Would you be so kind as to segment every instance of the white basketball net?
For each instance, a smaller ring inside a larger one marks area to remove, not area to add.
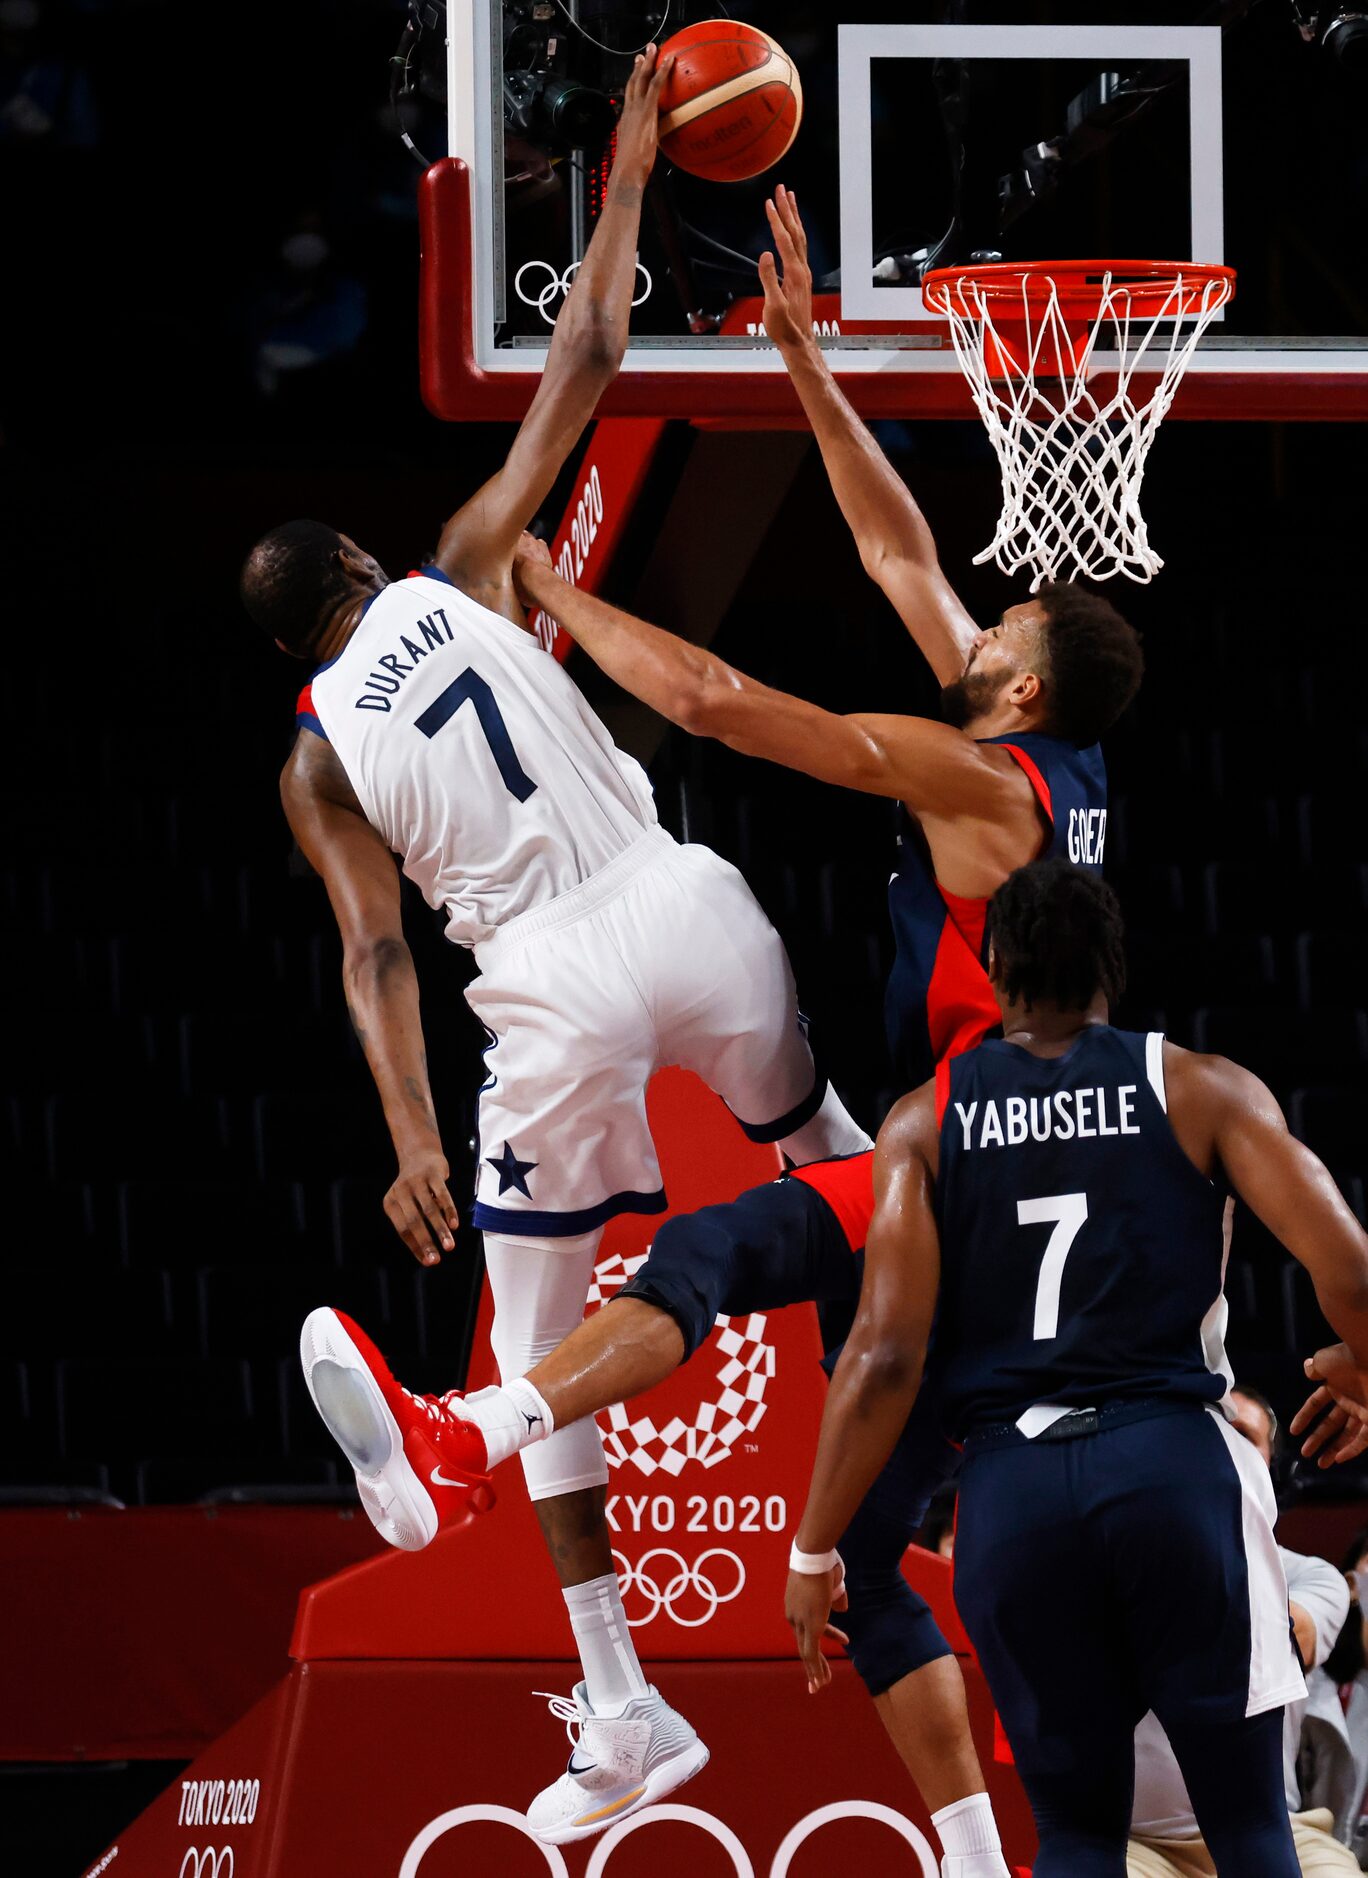
[[[1047,579],[1127,577],[1144,584],[1164,565],[1149,543],[1139,501],[1146,457],[1201,336],[1232,291],[1229,278],[1175,277],[1157,312],[1154,283],[1148,283],[1144,314],[1134,313],[1131,284],[1103,273],[1098,287],[1099,305],[1085,344],[1076,351],[1053,279],[1038,274],[1007,301],[964,276],[939,287],[931,303],[948,317],[956,353],[1000,462],[1004,497],[995,537],[974,561],[994,560],[1006,574],[1030,570],[1033,590]],[[1095,355],[1115,349],[1119,368],[1094,381]],[[1100,403],[1090,381],[1106,387],[1108,396]]]

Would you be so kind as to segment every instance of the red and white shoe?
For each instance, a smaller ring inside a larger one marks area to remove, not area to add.
[[[371,1522],[388,1543],[406,1551],[422,1550],[444,1525],[494,1506],[485,1439],[477,1425],[461,1419],[456,1407],[462,1398],[454,1391],[440,1397],[417,1395],[397,1384],[376,1346],[354,1321],[338,1310],[325,1306],[310,1313],[301,1330],[300,1354],[305,1379],[315,1407],[354,1469],[359,1497]]]

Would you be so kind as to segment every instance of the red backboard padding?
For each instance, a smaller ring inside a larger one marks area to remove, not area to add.
[[[517,421],[525,414],[538,378],[532,371],[488,372],[475,363],[471,254],[471,178],[465,163],[444,157],[423,173],[418,192],[420,235],[420,378],[423,400],[435,416],[446,421]],[[802,419],[801,406],[785,373],[690,371],[623,373],[600,400],[599,416],[679,418],[715,426],[771,424],[782,428]],[[1307,371],[1253,372],[1231,371],[1189,373],[1176,397],[1170,417],[1231,420],[1358,420],[1368,414],[1368,374]],[[883,370],[856,374],[837,371],[838,383],[864,418],[972,417],[974,404],[960,372],[928,373]],[[818,296],[813,312],[818,323],[838,320],[844,334],[877,329],[884,323],[840,320],[839,296]],[[725,334],[743,333],[759,319],[759,298],[736,301],[723,325]]]

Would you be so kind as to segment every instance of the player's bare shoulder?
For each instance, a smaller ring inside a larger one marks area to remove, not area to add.
[[[900,1099],[889,1112],[879,1130],[877,1140],[877,1158],[887,1176],[920,1164],[934,1175],[939,1165],[939,1130],[935,1083],[928,1082]]]
[[[329,809],[342,809],[364,817],[364,812],[341,762],[327,739],[301,728],[281,773],[279,785],[282,805],[292,828],[298,836],[301,823],[310,822]]]

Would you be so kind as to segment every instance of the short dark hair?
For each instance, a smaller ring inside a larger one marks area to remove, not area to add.
[[[1034,596],[1045,610],[1045,703],[1049,727],[1054,734],[1082,747],[1095,743],[1116,721],[1139,689],[1144,667],[1140,636],[1109,601],[1072,581],[1054,581],[1043,584]]]
[[[326,607],[346,597],[351,586],[338,555],[344,544],[338,530],[315,520],[294,520],[271,530],[256,543],[244,563],[240,579],[240,596],[248,615],[270,636],[301,656],[309,653]]]
[[[1264,1411],[1269,1424],[1270,1446],[1276,1456],[1279,1445],[1281,1432],[1279,1417],[1269,1398],[1258,1388],[1235,1379],[1230,1386],[1230,1393],[1240,1395],[1253,1402]]]
[[[1117,896],[1099,875],[1058,858],[1036,861],[1013,872],[991,899],[988,917],[994,952],[996,983],[1008,1001],[1031,1007],[1044,1002],[1066,1010],[1085,1009],[1100,989],[1110,1003],[1119,998],[1125,983],[1124,926]]]

